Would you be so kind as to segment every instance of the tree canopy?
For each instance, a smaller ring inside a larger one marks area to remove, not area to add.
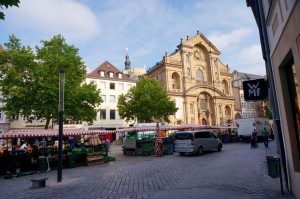
[[[14,6],[18,7],[20,2],[19,0],[0,0],[0,9],[2,9],[3,10],[5,6],[6,10],[8,7],[12,7]],[[0,12],[0,20],[4,20],[5,19],[5,15],[1,10]]]
[[[61,35],[54,36],[50,41],[42,41],[42,47],[36,47],[36,53],[29,47],[22,46],[19,40],[13,35],[9,37],[9,42],[4,44],[7,50],[0,52],[0,89],[4,106],[0,109],[4,110],[9,118],[15,118],[21,116],[29,117],[33,116],[37,119],[46,119],[46,124],[45,128],[48,128],[51,119],[56,119],[58,114],[59,82],[59,71],[64,69],[65,77],[64,108],[64,117],[76,121],[85,121],[92,123],[98,113],[97,107],[103,102],[100,93],[95,84],[90,84],[84,83],[86,71],[86,68],[78,54],[78,49],[71,45],[68,45],[65,40]]]
[[[176,113],[178,109],[175,105],[175,102],[173,102],[163,89],[158,81],[154,79],[150,79],[145,76],[137,81],[136,87],[132,87],[126,94],[119,95],[118,102],[117,108],[118,106],[119,115],[123,117],[127,121],[133,121],[136,119],[140,122],[163,122],[161,121],[169,122],[169,116]]]

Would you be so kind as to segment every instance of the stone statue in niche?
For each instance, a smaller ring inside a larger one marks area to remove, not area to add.
[[[186,63],[188,64],[190,62],[190,58],[189,54],[186,54]]]
[[[217,59],[215,59],[214,62],[214,66],[217,70],[217,64],[218,66],[217,62]]]

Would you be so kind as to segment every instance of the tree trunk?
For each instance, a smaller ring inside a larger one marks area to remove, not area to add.
[[[51,118],[50,116],[46,116],[46,120],[45,129],[48,129],[49,127],[49,125]]]

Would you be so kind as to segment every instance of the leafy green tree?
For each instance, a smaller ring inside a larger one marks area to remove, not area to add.
[[[12,7],[14,6],[19,7],[19,5],[20,1],[18,0],[0,0],[0,9],[3,10],[5,6],[6,10],[8,7]],[[0,11],[0,20],[4,20],[5,19],[5,15],[4,13]]]
[[[265,103],[264,107],[265,115],[265,117],[270,118],[268,119],[272,120],[272,113],[269,108],[269,101],[265,101],[264,105]]]
[[[32,93],[35,93],[35,87],[33,86],[35,82],[34,78],[37,67],[37,63],[33,60],[35,60],[35,56],[31,48],[22,46],[19,40],[13,35],[9,37],[10,42],[5,44],[7,50],[0,52],[0,84],[1,94],[3,98],[2,101],[6,103],[2,109],[6,111],[7,116],[14,118],[17,117],[21,113],[25,116],[29,116],[32,111],[34,102],[32,97]]]
[[[2,109],[6,111],[8,116],[12,118],[19,115],[28,117],[33,115],[38,119],[45,119],[46,123],[45,128],[47,129],[51,119],[56,119],[58,114],[59,82],[59,71],[64,69],[65,77],[64,108],[64,117],[76,121],[85,121],[92,123],[98,113],[97,107],[103,102],[100,93],[94,84],[83,83],[85,78],[86,69],[81,59],[78,55],[78,49],[73,46],[68,45],[60,34],[54,37],[49,41],[42,41],[42,47],[36,47],[36,54],[28,47],[22,47],[18,39],[14,36],[10,36],[10,42],[6,44],[7,50],[0,53],[0,87],[5,104]]]
[[[141,122],[159,122],[164,121],[169,122],[169,115],[175,114],[178,109],[176,107],[174,102],[170,100],[170,98],[163,89],[158,81],[154,79],[150,79],[145,76],[137,81],[136,87],[133,87],[125,94],[120,95],[118,99],[118,105],[117,105],[119,113],[127,122],[132,121],[136,119]]]

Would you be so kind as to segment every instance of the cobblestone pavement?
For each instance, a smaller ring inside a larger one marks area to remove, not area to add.
[[[53,170],[47,173],[18,177],[11,179],[0,178],[0,198],[11,199],[25,199],[29,198],[56,199],[64,198],[71,199],[113,199],[117,198],[130,199],[163,199],[170,198],[174,199],[197,198],[203,198],[207,199],[214,198],[244,199],[261,198],[295,198],[286,191],[281,195],[280,182],[279,178],[274,179],[268,176],[265,160],[265,155],[275,155],[275,141],[270,141],[269,148],[264,148],[262,143],[259,143],[259,147],[254,149],[250,149],[250,144],[242,143],[236,143],[224,144],[222,152],[212,152],[206,153],[201,156],[195,156],[191,155],[181,156],[177,154],[160,157],[150,156],[124,156],[119,145],[112,145],[111,154],[116,157],[116,161],[108,163],[91,166],[83,166],[70,169],[63,169],[62,175],[63,177],[62,182],[57,183],[57,171]],[[43,178],[48,177],[45,188],[35,189],[31,188],[31,179]]]

